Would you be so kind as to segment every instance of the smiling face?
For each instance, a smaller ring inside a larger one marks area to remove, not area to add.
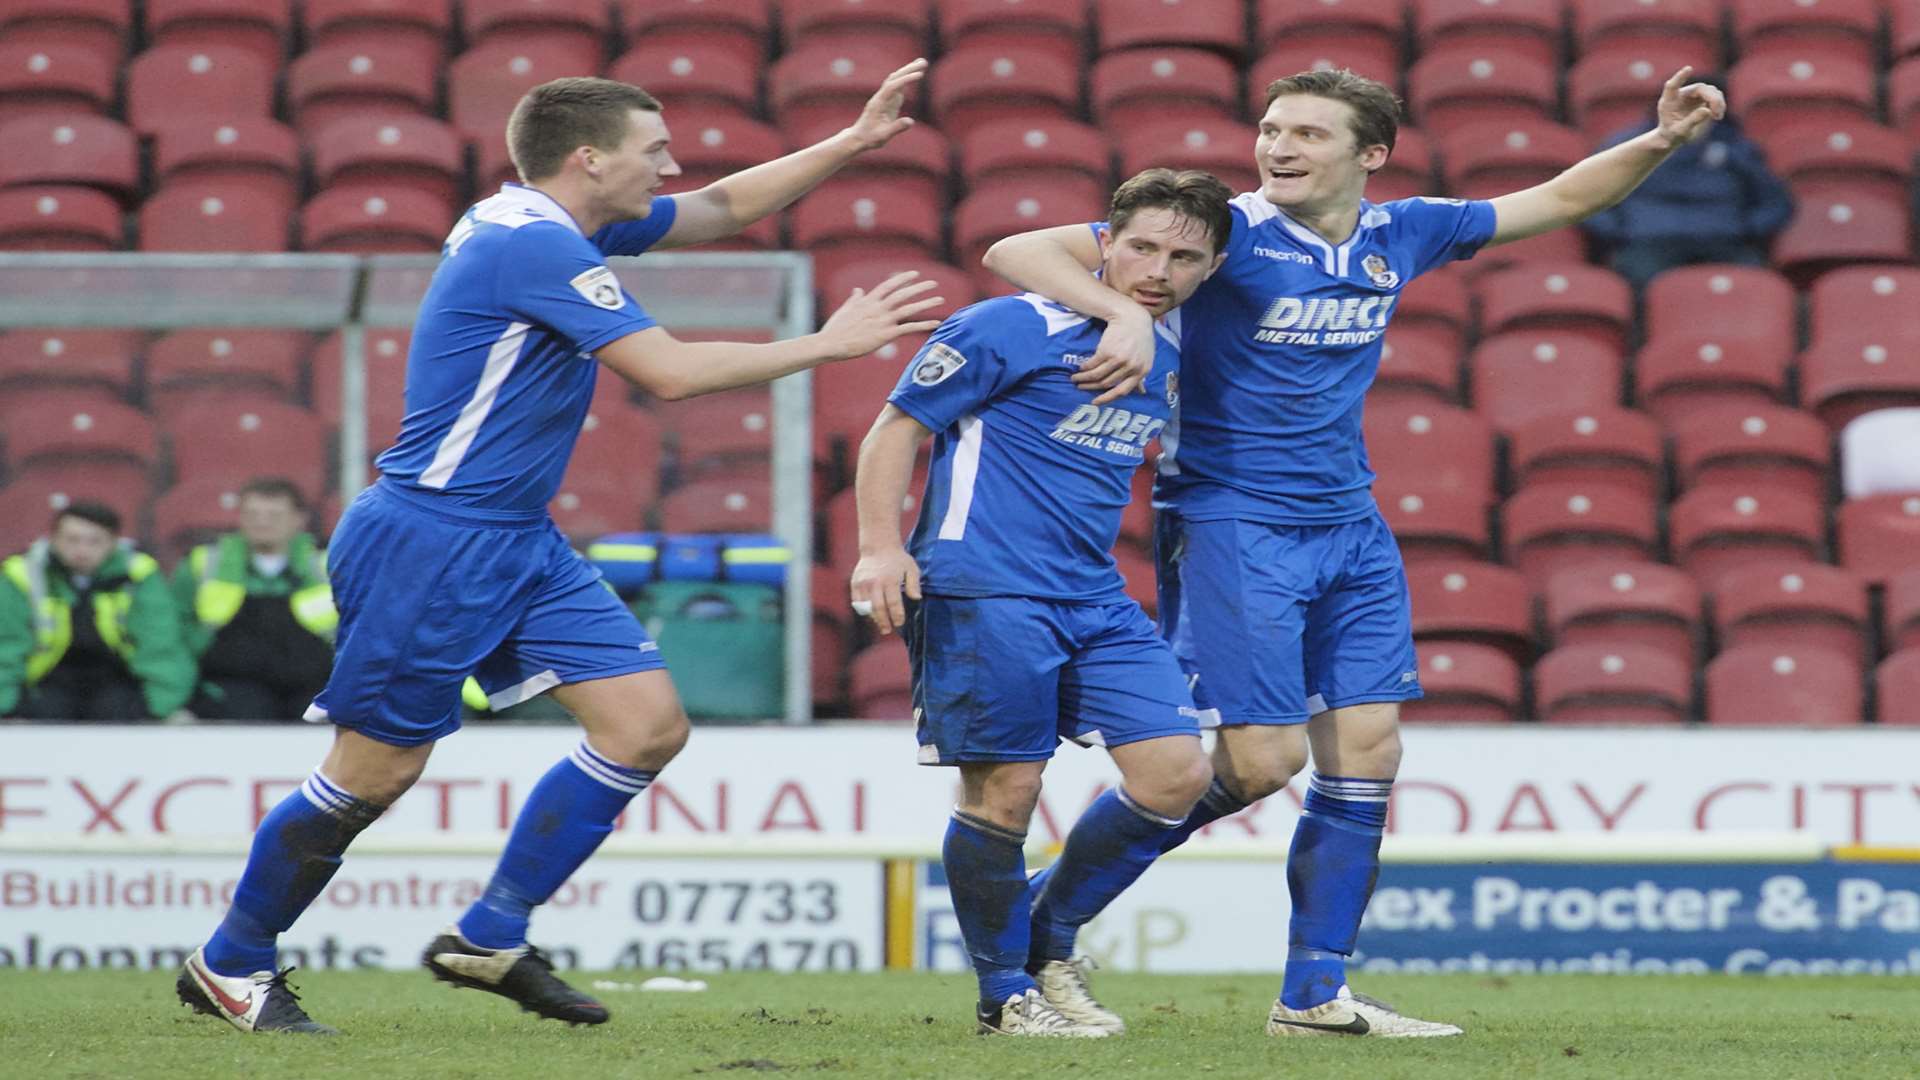
[[[1225,254],[1216,252],[1216,242],[1208,234],[1206,226],[1167,207],[1144,207],[1136,212],[1122,225],[1101,235],[1103,280],[1111,287],[1145,307],[1157,319],[1184,302],[1219,265]]]
[[[1298,216],[1329,214],[1360,205],[1367,176],[1385,164],[1389,151],[1385,145],[1361,146],[1354,133],[1354,107],[1335,99],[1308,94],[1283,94],[1272,101],[1260,122],[1256,146],[1256,164],[1262,177],[1262,193],[1271,203]]]
[[[630,109],[625,133],[617,146],[609,148],[583,147],[579,150],[582,165],[592,181],[595,200],[606,212],[610,220],[630,220],[644,218],[650,213],[654,198],[664,185],[665,180],[680,175],[682,171],[668,150],[669,136],[662,113],[652,110]]]

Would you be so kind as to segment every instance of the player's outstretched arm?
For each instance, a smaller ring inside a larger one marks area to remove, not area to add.
[[[1094,401],[1101,405],[1137,391],[1152,368],[1156,350],[1152,316],[1147,310],[1090,275],[1101,265],[1100,247],[1089,228],[1079,224],[1032,231],[1002,239],[991,246],[983,258],[984,266],[1016,287],[1042,295],[1087,317],[1103,320],[1107,325],[1094,355],[1072,378],[1082,388],[1103,391]]]
[[[1523,239],[1580,221],[1624,199],[1677,148],[1702,136],[1725,112],[1725,100],[1718,88],[1702,83],[1684,84],[1693,69],[1684,66],[1665,83],[1658,103],[1656,128],[1580,161],[1550,181],[1491,200],[1496,223],[1489,246]]]
[[[930,332],[940,324],[938,319],[917,320],[913,316],[945,303],[943,297],[925,295],[938,284],[930,280],[916,281],[918,272],[908,271],[891,276],[870,291],[856,290],[817,333],[766,344],[731,342],[683,342],[658,326],[622,336],[596,351],[597,359],[653,396],[673,400],[762,383],[823,364],[869,354],[902,334]]]
[[[921,422],[892,404],[887,404],[863,440],[857,462],[855,482],[860,557],[850,580],[850,594],[856,613],[867,615],[882,635],[905,623],[904,597],[921,598],[919,568],[905,548],[900,531],[900,513],[909,488],[918,447],[932,434]]]
[[[908,90],[924,78],[929,62],[918,58],[888,75],[853,124],[828,138],[796,152],[728,176],[692,192],[675,196],[676,220],[655,248],[677,248],[731,237],[753,223],[788,206],[865,151],[878,148],[913,125],[913,119],[900,115]]]

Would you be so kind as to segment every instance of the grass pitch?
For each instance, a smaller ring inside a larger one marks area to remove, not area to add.
[[[1896,977],[1782,978],[1619,976],[1410,976],[1365,978],[1360,988],[1423,1017],[1458,1022],[1466,1036],[1436,1040],[1269,1039],[1261,1031],[1277,981],[1273,978],[1095,974],[1095,992],[1130,1020],[1128,1036],[1099,1042],[986,1038],[973,1035],[971,977],[907,973],[860,975],[709,974],[706,993],[598,992],[615,1013],[611,1023],[591,1030],[535,1020],[501,999],[435,984],[425,973],[295,973],[292,980],[315,1018],[343,1029],[342,1038],[246,1037],[175,1002],[172,973],[0,971],[0,1077],[286,1076],[291,1077],[538,1077],[544,1080],[609,1077],[742,1077],[775,1074],[824,1078],[1054,1078],[1163,1077],[1181,1080],[1330,1076],[1366,1078],[1657,1077],[1663,1080],[1715,1077],[1920,1077],[1920,980]],[[636,972],[609,976],[637,983]]]

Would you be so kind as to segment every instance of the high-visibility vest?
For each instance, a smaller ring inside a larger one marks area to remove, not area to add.
[[[195,593],[195,616],[205,626],[214,632],[230,623],[243,605],[247,594],[245,585],[251,554],[243,537],[234,532],[222,536],[216,544],[196,546],[190,557],[194,575],[200,580]],[[338,614],[325,573],[323,556],[316,551],[310,534],[297,534],[289,548],[288,563],[302,584],[286,598],[297,623],[315,636],[330,640],[338,625]]]
[[[26,553],[8,557],[0,570],[28,598],[34,624],[34,648],[27,660],[26,683],[34,686],[59,663],[72,643],[72,612],[70,602],[50,594],[46,572],[51,551],[46,540],[34,543]],[[125,630],[134,597],[129,589],[113,589],[92,592],[95,627],[104,644],[123,659],[131,662],[134,650]],[[157,562],[146,554],[132,553],[128,566],[129,584],[137,584],[159,570]]]

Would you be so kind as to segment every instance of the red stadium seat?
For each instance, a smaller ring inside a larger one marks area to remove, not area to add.
[[[1550,723],[1624,725],[1679,723],[1689,719],[1694,705],[1692,667],[1659,650],[1630,644],[1580,644],[1560,646],[1544,656],[1534,668],[1536,704],[1541,720]]]
[[[782,0],[780,7],[785,40],[790,48],[806,47],[817,42],[839,44],[856,39],[874,47],[890,49],[900,58],[900,64],[926,53],[932,18],[929,0],[892,0],[886,5],[873,5],[864,0]]]
[[[837,244],[867,244],[884,240],[899,250],[912,250],[922,258],[937,254],[940,249],[943,209],[912,192],[866,185],[827,185],[800,200],[790,216],[791,239],[795,247],[815,251],[817,270],[825,276],[826,270],[820,269],[819,250]]]
[[[1503,517],[1508,558],[1537,588],[1543,588],[1557,571],[1587,563],[1655,559],[1659,551],[1654,501],[1630,491],[1615,486],[1544,483],[1523,488],[1505,502]]]
[[[767,531],[771,523],[771,496],[766,483],[742,483],[736,478],[719,478],[682,485],[658,503],[659,527],[665,531],[679,533],[722,532],[731,533]]]
[[[1707,721],[1712,725],[1829,727],[1858,725],[1862,720],[1862,671],[1848,657],[1816,648],[1783,648],[1758,644],[1729,647],[1706,666]]]
[[[1431,561],[1408,565],[1407,573],[1413,633],[1424,649],[1431,642],[1462,642],[1495,648],[1517,662],[1525,662],[1532,656],[1534,637],[1531,593],[1526,579],[1512,570],[1488,563]]]
[[[15,477],[0,489],[0,549],[17,553],[48,532],[54,514],[75,502],[88,501],[104,504],[121,515],[124,533],[138,536],[141,532],[141,513],[147,502],[150,488],[147,465],[122,461],[105,461],[47,465]]]
[[[812,697],[816,713],[824,718],[845,715],[846,675],[852,651],[852,619],[847,610],[847,582],[834,575],[830,568],[816,564],[811,569],[812,632],[811,663]]]
[[[1396,89],[1403,78],[1397,39],[1390,42],[1371,36],[1336,37],[1308,33],[1288,36],[1267,49],[1256,59],[1247,79],[1245,114],[1258,117],[1269,107],[1268,90],[1273,82],[1304,72],[1348,69]],[[1331,10],[1317,5],[1313,8],[1299,7],[1298,11],[1315,16]],[[1335,0],[1342,8],[1353,0]]]
[[[770,109],[779,126],[792,130],[812,129],[829,124],[850,124],[888,74],[909,59],[884,46],[879,48],[860,42],[840,43],[820,41],[786,53],[774,64],[768,81]],[[903,114],[925,116],[922,90],[908,90]]]
[[[1832,460],[1829,432],[1808,413],[1778,406],[1699,408],[1674,427],[1676,472],[1681,489],[1737,486],[1755,490],[1788,493],[1823,503],[1827,497]]]
[[[1404,287],[1394,309],[1391,325],[1394,331],[1421,328],[1450,333],[1455,354],[1462,353],[1474,325],[1471,296],[1464,271],[1457,267],[1444,267],[1418,277]]]
[[[1250,159],[1251,135],[1237,114],[1241,101],[1241,84],[1238,69],[1220,54],[1193,48],[1153,47],[1105,54],[1093,65],[1090,77],[1090,111],[1094,121],[1113,133],[1120,129],[1130,132],[1153,124],[1194,122],[1210,116],[1238,124],[1247,147],[1242,156]],[[1122,142],[1123,153],[1129,148]]]
[[[110,196],[90,188],[56,185],[15,187],[0,192],[0,251],[113,251],[123,246],[124,230],[119,204]]]
[[[1891,124],[1899,129],[1911,139],[1920,133],[1920,57],[1908,56],[1897,63],[1891,70],[1886,81],[1888,119]]]
[[[139,188],[138,144],[134,132],[116,122],[102,117],[76,114],[63,118],[29,116],[0,123],[0,187],[33,184],[69,184],[100,188],[125,199]]]
[[[405,37],[394,40],[317,46],[294,60],[287,71],[286,86],[288,111],[303,135],[309,138],[340,119],[401,115],[433,115],[438,99],[438,51]]]
[[[1875,674],[1876,720],[1882,725],[1920,726],[1920,648],[1909,647],[1890,656],[1879,665]]]
[[[164,187],[142,205],[139,217],[139,246],[142,251],[187,251],[280,252],[288,250],[291,218],[287,188],[274,182],[260,185],[190,179]]]
[[[83,388],[53,388],[9,392],[0,404],[0,432],[4,432],[5,459],[13,473],[43,463],[114,459],[145,467],[155,459],[157,447],[155,429],[148,417],[137,409]]]
[[[1920,567],[1896,574],[1886,584],[1885,604],[1886,626],[1886,639],[1890,648],[1897,650],[1920,647]]]
[[[1732,408],[1761,409],[1772,407],[1786,397],[1786,383],[1790,354],[1790,339],[1756,336],[1737,338],[1687,335],[1651,340],[1643,347],[1634,364],[1638,401],[1672,430],[1681,430],[1699,410]]]
[[[0,35],[10,41],[29,42],[41,45],[71,45],[86,48],[112,63],[117,63],[123,55],[133,26],[130,0],[16,0],[0,8]]]
[[[1662,439],[1658,424],[1643,414],[1610,406],[1584,411],[1550,413],[1516,425],[1509,432],[1509,457],[1516,487],[1542,483],[1618,486],[1655,499],[1660,493],[1665,471]]]
[[[149,397],[156,411],[167,414],[205,391],[235,388],[271,393],[288,402],[296,401],[311,340],[299,332],[255,329],[178,330],[158,338],[147,352],[146,379]]]
[[[1846,570],[1824,565],[1782,563],[1749,567],[1728,572],[1720,578],[1714,590],[1715,624],[1722,647],[1757,645],[1775,649],[1822,648],[1845,656],[1860,666],[1871,660],[1867,587],[1861,579]]]
[[[375,454],[394,444],[405,412],[404,389],[410,339],[410,331],[394,328],[367,328],[363,335],[366,381],[365,401],[369,452]],[[342,353],[344,346],[342,335],[337,331],[321,342],[314,352],[310,386],[315,412],[330,425],[338,425],[342,416],[341,402],[343,393]]]
[[[954,178],[952,145],[943,133],[925,125],[917,125],[892,138],[885,146],[864,152],[836,173],[830,184],[862,184],[911,190],[916,197],[944,203],[950,199],[950,187]],[[845,127],[844,121],[809,129],[803,128],[790,132],[790,148],[798,150],[829,138]]]
[[[1363,418],[1364,439],[1372,467],[1385,483],[1419,484],[1429,491],[1456,492],[1491,502],[1495,488],[1494,431],[1485,419],[1469,411],[1442,405],[1421,403],[1396,405],[1367,409]]]
[[[749,57],[725,45],[682,42],[652,43],[643,41],[614,62],[607,77],[644,87],[667,105],[675,116],[682,109],[696,109],[706,113],[731,111],[748,118],[760,113],[758,87],[762,67],[757,58]]]
[[[1176,46],[1213,49],[1237,60],[1246,52],[1244,4],[1239,0],[1093,0],[1094,22],[1098,51],[1105,53],[1127,48]]]
[[[681,176],[666,180],[668,193],[690,192],[740,170],[777,158],[786,152],[786,144],[780,133],[766,125],[732,112],[701,111],[689,115],[675,110],[668,121],[673,155],[683,170]],[[517,179],[517,174],[507,156],[503,138],[480,141],[480,185],[491,191],[501,182]],[[746,232],[767,247],[778,247],[779,234],[777,220],[768,217]]]
[[[1920,496],[1892,494],[1849,500],[1840,505],[1837,517],[1837,529],[1840,564],[1861,575],[1871,584],[1881,585],[1914,566],[1914,551],[1920,550]]]
[[[1394,147],[1387,163],[1369,178],[1367,198],[1377,203],[1422,195],[1430,195],[1440,190],[1435,179],[1435,152],[1424,134],[1415,128],[1403,126],[1398,130]]]
[[[1888,198],[1880,185],[1870,184],[1840,187],[1802,185],[1795,193],[1797,204],[1793,220],[1774,242],[1773,263],[1791,278],[1809,282],[1831,269],[1850,263],[1880,261],[1899,262],[1911,258],[1911,213],[1905,196]]]
[[[178,180],[237,182],[257,187],[268,185],[281,189],[287,207],[295,203],[302,169],[300,143],[293,131],[267,118],[215,121],[184,120],[167,125],[154,139],[153,171],[162,188]]]
[[[1406,6],[1397,0],[1322,0],[1310,5],[1293,0],[1255,0],[1256,41],[1261,55],[1296,45],[1337,48],[1350,44],[1370,50],[1383,47],[1391,50],[1388,75],[1398,76],[1401,45],[1406,33]],[[1373,74],[1356,67],[1360,74]]]
[[[935,260],[886,261],[855,263],[838,268],[831,279],[822,283],[822,311],[829,312],[836,310],[847,300],[854,288],[871,289],[895,273],[910,270],[918,272],[923,278],[938,283],[928,295],[944,297],[945,302],[918,317],[929,319],[944,319],[960,308],[973,303],[979,298],[971,276],[958,268]],[[816,381],[822,369],[815,369]]]
[[[705,395],[671,403],[661,414],[674,439],[681,471],[699,472],[703,464],[722,459],[746,458],[764,462],[771,456],[773,437],[771,394],[765,387],[752,387]]]
[[[837,584],[836,591],[845,595],[853,571],[859,559],[857,499],[853,489],[845,489],[826,501],[824,515],[826,527],[827,548],[824,553],[829,570]],[[899,521],[900,536],[905,540],[915,526],[925,482],[923,456],[916,468],[916,475],[902,503]]]
[[[1445,50],[1426,54],[1408,71],[1409,99],[1416,122],[1429,135],[1443,140],[1450,131],[1475,122],[1515,124],[1553,120],[1557,96],[1557,76],[1550,64],[1501,51],[1475,50]]]
[[[396,116],[343,119],[327,125],[310,140],[315,185],[323,188],[350,187],[370,195],[386,195],[398,190],[415,191],[448,204],[459,203],[467,192],[465,142],[450,126],[433,119]]]
[[[1382,346],[1380,363],[1368,395],[1369,403],[1415,403],[1427,401],[1453,406],[1460,405],[1460,359],[1451,335],[1446,331],[1423,327],[1404,329],[1392,325]]]
[[[914,356],[925,339],[923,335],[909,335],[889,343],[870,356],[816,368],[813,377],[815,460],[849,477],[859,442],[870,428],[909,359]]]
[[[1480,332],[1489,335],[1515,331],[1543,334],[1583,336],[1614,352],[1624,350],[1635,315],[1632,290],[1623,277],[1603,268],[1578,264],[1552,265],[1535,263],[1483,275],[1473,288],[1480,305]]]
[[[1035,119],[998,120],[984,123],[959,142],[960,171],[970,187],[1000,180],[1024,183],[1051,183],[1074,186],[1092,185],[1104,192],[1110,189],[1113,169],[1113,148],[1104,134],[1097,129],[1071,120]]]
[[[0,333],[0,387],[12,394],[31,387],[66,388],[92,390],[123,403],[133,397],[135,356],[139,353],[144,335],[132,330],[45,329],[21,329]]]
[[[1507,122],[1463,123],[1447,132],[1441,141],[1441,152],[1449,190],[1463,198],[1489,198],[1530,187],[1548,181],[1588,154],[1588,141],[1571,129],[1545,121],[1521,119]]]
[[[1461,48],[1522,57],[1548,64],[1557,64],[1564,28],[1563,6],[1554,0],[1424,0],[1415,6],[1415,37],[1422,49]]]
[[[941,0],[938,9],[941,37],[949,49],[1016,46],[1048,50],[1065,67],[1080,68],[1088,24],[1087,6],[1080,0]]]
[[[499,42],[520,46],[551,44],[561,48],[576,49],[595,57],[594,71],[583,71],[578,74],[595,74],[613,33],[610,6],[598,0],[460,0],[461,22],[470,47]]]
[[[19,117],[39,115],[58,117],[81,113],[108,114],[115,101],[115,58],[80,44],[9,39],[0,46],[0,123]]]
[[[195,44],[169,44],[148,49],[133,60],[127,74],[127,120],[136,132],[147,136],[188,119],[195,124],[210,120],[269,119],[274,98],[275,66],[252,51],[239,47]]]
[[[355,47],[373,43],[403,41],[417,48],[443,51],[452,39],[452,0],[326,0],[304,0],[302,7],[308,47],[337,46]]]
[[[1729,79],[1729,99],[1741,102],[1742,123],[1749,133],[1763,142],[1776,130],[1801,121],[1873,119],[1875,101],[1874,72],[1866,62],[1827,54],[1783,50],[1747,58],[1733,66]]]
[[[1690,671],[1697,653],[1703,615],[1702,591],[1690,576],[1674,568],[1650,562],[1599,562],[1563,570],[1550,578],[1544,595],[1547,626],[1556,646],[1635,647],[1659,652]]]
[[[1701,59],[1695,66],[1698,71],[1719,70],[1722,5],[1716,0],[1580,0],[1572,9],[1574,36],[1585,56],[1622,54],[1643,49],[1653,54],[1673,47]],[[1643,113],[1657,97],[1657,87],[1678,68],[1674,66],[1659,74],[1654,81],[1655,94],[1648,95],[1641,108]]]
[[[1791,284],[1774,269],[1726,265],[1697,265],[1670,269],[1656,276],[1647,286],[1644,298],[1645,336],[1650,341],[1694,335],[1723,335],[1730,338],[1755,337],[1790,342],[1797,339],[1794,292]]]
[[[958,204],[953,213],[953,247],[958,265],[976,268],[991,243],[1015,233],[1066,223],[1104,220],[1106,200],[1089,200],[1084,193],[1057,190],[1046,185],[1022,181],[982,184]],[[983,292],[1006,291],[1007,286],[982,268],[974,275]]]
[[[914,710],[910,669],[907,651],[898,634],[886,636],[854,655],[849,666],[848,677],[850,702],[854,718],[904,721],[912,718]]]
[[[1151,491],[1155,474],[1154,464],[1158,458],[1157,447],[1149,448],[1147,462],[1133,472],[1131,488],[1131,498],[1123,512],[1120,535],[1120,542],[1134,547],[1141,552],[1151,554],[1153,548],[1155,513],[1152,507]]]
[[[1684,66],[1692,66],[1697,71],[1711,71],[1717,67],[1712,58],[1718,51],[1717,45],[1686,35],[1670,40],[1612,45],[1585,54],[1568,74],[1569,113],[1582,136],[1594,143],[1631,126],[1650,127],[1652,109],[1667,78]],[[1627,0],[1637,10],[1646,10],[1637,0]],[[1576,13],[1585,6],[1576,5]]]
[[[1483,499],[1457,491],[1422,491],[1417,485],[1398,481],[1376,485],[1374,495],[1380,512],[1396,539],[1405,563],[1436,561],[1486,561],[1491,555],[1488,509]]]
[[[1149,167],[1198,168],[1213,173],[1235,191],[1257,190],[1262,180],[1253,160],[1250,135],[1243,121],[1215,117],[1199,116],[1187,121],[1164,120],[1135,128],[1129,124],[1126,135],[1115,139],[1121,151],[1121,174],[1129,177]]]
[[[1157,587],[1156,569],[1153,559],[1145,553],[1125,544],[1120,544],[1112,553],[1123,581],[1127,595],[1140,604],[1150,618],[1157,617]]]
[[[1920,405],[1920,334],[1907,327],[1901,337],[1856,335],[1818,339],[1799,357],[1802,399],[1833,432],[1862,414],[1884,408]]]
[[[930,76],[933,119],[941,131],[952,139],[964,141],[982,125],[1011,118],[1067,122],[1080,115],[1079,69],[1066,67],[1048,50],[1011,47],[978,47],[951,51],[936,64]]]
[[[567,468],[567,477],[578,479],[562,482],[564,488],[603,479],[619,486],[633,505],[644,510],[655,502],[660,492],[663,457],[663,427],[658,417],[647,409],[628,403],[623,397],[597,395],[583,424]]]
[[[1470,644],[1449,642],[1425,646],[1420,649],[1419,675],[1424,697],[1401,704],[1402,721],[1429,723],[1507,723],[1519,718],[1522,696],[1522,678],[1519,665],[1498,649]]]
[[[1823,276],[1809,291],[1809,339],[1814,342],[1858,336],[1862,333],[1893,334],[1909,326],[1914,305],[1920,302],[1920,267],[1882,265],[1841,268]]]
[[[1671,545],[1675,561],[1702,583],[1713,583],[1732,570],[1759,564],[1820,561],[1825,555],[1826,522],[1824,504],[1793,493],[1746,486],[1720,485],[1694,488],[1681,496],[1670,510]]]
[[[238,404],[221,400],[183,407],[168,420],[167,429],[175,476],[188,479],[219,478],[241,482],[254,475],[283,475],[305,491],[318,493],[325,485],[328,469],[325,426],[315,414],[299,406],[261,401]]]
[[[1511,435],[1517,428],[1535,420],[1574,411],[1588,413],[1619,408],[1624,364],[1619,353],[1587,338],[1566,334],[1514,332],[1487,337],[1470,353],[1469,364],[1475,409],[1500,432]]]
[[[442,200],[408,189],[394,189],[382,194],[372,194],[364,187],[352,185],[320,191],[300,212],[303,246],[308,251],[437,253],[457,214],[452,205]]]
[[[179,43],[209,46],[229,46],[250,50],[271,68],[279,65],[293,22],[290,0],[145,0],[144,8],[147,39],[152,46]]]
[[[489,144],[502,142],[505,122],[519,99],[535,86],[559,77],[597,75],[601,62],[598,48],[553,41],[531,41],[523,43],[510,39],[497,39],[471,48],[453,60],[447,72],[448,100],[447,119],[458,131]]]
[[[1876,60],[1875,46],[1883,5],[1875,0],[1735,0],[1729,5],[1735,44],[1743,57],[1783,52],[1793,54],[1812,48],[1829,54],[1849,56],[1866,65]]]
[[[1763,148],[1771,170],[1797,188],[1807,183],[1877,186],[1883,194],[1898,198],[1904,195],[1913,172],[1912,151],[1903,133],[1868,119],[1835,119],[1787,125],[1769,138]]]
[[[617,5],[628,40],[656,45],[697,45],[729,48],[748,60],[763,60],[773,39],[774,23],[771,0],[732,0],[722,5],[703,0],[650,0],[646,3]]]
[[[232,530],[237,520],[239,490],[247,479],[231,476],[186,478],[162,494],[153,504],[151,536],[155,554],[168,564],[184,558],[194,546],[214,540],[218,534]],[[310,491],[303,493],[310,499],[318,493]]]
[[[608,533],[636,531],[644,524],[647,506],[638,499],[629,480],[619,477],[570,470],[547,508],[557,527],[577,547],[581,547]]]

